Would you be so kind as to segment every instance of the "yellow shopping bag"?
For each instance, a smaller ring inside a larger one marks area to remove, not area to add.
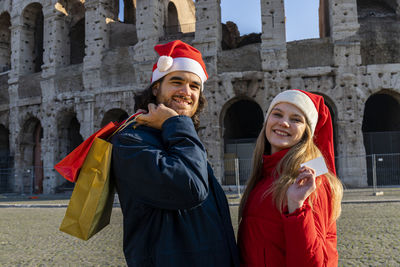
[[[60,227],[61,231],[84,240],[88,240],[92,236],[109,224],[112,210],[115,192],[115,187],[110,178],[110,169],[112,149],[112,144],[100,138],[96,138],[93,143],[81,169],[65,215]]]

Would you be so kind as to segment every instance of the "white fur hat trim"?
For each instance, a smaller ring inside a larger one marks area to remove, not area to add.
[[[157,68],[153,71],[152,78],[152,83],[158,80],[164,76],[172,72],[177,71],[185,71],[190,72],[196,74],[200,78],[203,85],[207,78],[203,68],[196,60],[189,58],[184,57],[174,58],[166,56],[161,56],[157,63]],[[160,59],[164,57],[172,59],[172,63],[170,66],[170,60],[168,59]],[[159,63],[161,60],[162,68],[160,69]],[[166,69],[163,67],[169,67]],[[204,86],[202,86],[203,91]]]
[[[274,106],[275,106],[279,103],[286,102],[294,105],[302,111],[307,118],[307,119],[310,124],[312,135],[314,135],[315,128],[317,124],[318,120],[318,112],[314,104],[310,98],[305,94],[300,91],[296,90],[288,90],[278,94],[272,101],[268,109],[266,116],[266,121]]]

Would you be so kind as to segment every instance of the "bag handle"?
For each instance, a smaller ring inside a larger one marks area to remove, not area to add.
[[[132,115],[121,124],[107,139],[108,142],[116,133],[117,133],[123,130],[128,126],[133,123],[137,121],[136,120],[139,116],[143,114],[143,112],[138,112]]]

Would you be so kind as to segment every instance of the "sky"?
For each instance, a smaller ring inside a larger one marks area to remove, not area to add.
[[[319,0],[284,0],[286,20],[286,40],[290,41],[314,38],[319,38],[318,14]],[[260,0],[221,0],[221,10],[222,22],[231,21],[235,22],[238,26],[239,31],[241,35],[254,32],[258,33],[261,32],[261,15]]]
[[[285,5],[286,25],[286,40],[290,41],[314,38],[319,38],[318,14],[319,0],[284,0]],[[261,15],[260,0],[221,0],[221,12],[222,22],[231,21],[235,22],[237,24],[240,34],[242,35],[254,32],[259,34],[261,31]],[[120,6],[123,6],[123,0],[120,0]]]

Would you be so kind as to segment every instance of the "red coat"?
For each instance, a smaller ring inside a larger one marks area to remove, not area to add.
[[[317,188],[318,197],[314,200],[312,209],[306,201],[302,207],[290,214],[281,214],[273,202],[271,195],[265,195],[266,190],[270,187],[274,180],[272,176],[277,164],[288,150],[283,150],[268,156],[264,156],[264,177],[255,187],[250,194],[243,212],[242,220],[239,227],[238,240],[241,257],[241,266],[289,266],[303,266],[307,267],[314,266],[338,266],[336,222],[329,224],[330,198],[329,186],[324,176],[317,177],[322,181]]]

